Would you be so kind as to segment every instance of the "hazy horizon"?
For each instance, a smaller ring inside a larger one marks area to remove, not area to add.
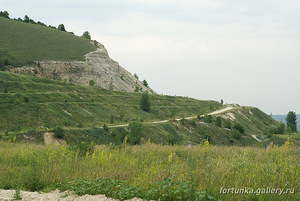
[[[272,1],[266,0],[259,1],[213,0],[198,1],[194,0],[181,1],[177,0],[121,0],[110,1],[82,0],[66,0],[46,2],[32,0],[24,1],[13,0],[4,2],[0,0],[0,10],[7,10],[12,18],[23,18],[25,14],[36,21],[40,21],[56,27],[63,22],[67,31],[72,31],[77,35],[81,35],[85,31],[89,31],[93,39],[102,43],[107,49],[112,59],[118,61],[120,65],[133,74],[137,74],[141,80],[146,79],[150,86],[159,94],[186,96],[198,99],[219,101],[223,99],[225,103],[236,103],[240,105],[255,106],[267,113],[280,114],[287,114],[290,110],[300,114],[300,95],[296,93],[297,86],[300,86],[299,50],[300,44],[300,29],[298,25],[300,17],[300,2],[295,0],[285,2],[277,0]]]

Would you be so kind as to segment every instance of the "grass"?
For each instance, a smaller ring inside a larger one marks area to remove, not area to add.
[[[61,60],[65,61],[76,60],[83,60],[85,54],[95,50],[96,48],[90,41],[90,40],[51,28],[17,21],[0,17],[0,25],[1,29],[0,36],[0,64],[4,65],[5,59],[8,64],[16,66],[20,66],[29,64],[35,61],[54,60]]]
[[[51,128],[58,126],[66,128],[82,128],[101,127],[105,124],[109,125],[113,116],[114,124],[122,124],[141,119],[145,122],[157,120],[176,118],[187,116],[197,115],[200,113],[206,113],[222,107],[217,101],[202,101],[184,97],[165,96],[157,95],[149,95],[151,104],[151,112],[145,112],[140,109],[140,103],[141,93],[136,93],[112,91],[89,86],[81,86],[54,80],[4,72],[0,72],[0,119],[2,120],[0,124],[0,132],[4,133],[6,129],[10,133],[26,132],[30,130],[38,130],[46,127]]]
[[[128,146],[124,143],[120,146],[97,146],[89,149],[82,155],[80,149],[75,149],[69,146],[45,146],[32,144],[12,143],[0,142],[0,189],[15,189],[36,191],[46,189],[74,190],[81,195],[86,193],[93,194],[101,193],[111,197],[123,199],[136,196],[146,199],[157,199],[155,195],[161,198],[165,195],[164,200],[193,200],[190,196],[200,195],[206,199],[211,198],[225,200],[297,200],[299,196],[299,148],[293,148],[292,144],[287,141],[282,147],[272,146],[268,149],[255,147],[239,147],[211,146],[207,141],[197,146],[164,146],[148,143],[138,146]],[[239,188],[258,189],[271,187],[272,188],[295,189],[295,193],[278,194],[220,194],[220,188]]]

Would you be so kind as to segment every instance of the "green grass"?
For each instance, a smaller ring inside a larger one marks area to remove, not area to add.
[[[70,146],[46,146],[30,144],[0,142],[0,189],[15,189],[37,191],[45,189],[49,190],[58,188],[62,190],[73,190],[81,195],[87,194],[105,194],[110,197],[123,199],[136,196],[146,199],[179,200],[195,200],[190,198],[199,194],[206,196],[211,196],[217,200],[259,200],[263,201],[274,200],[299,200],[299,148],[294,148],[288,141],[281,147],[273,146],[269,148],[225,146],[212,146],[206,142],[196,146],[164,146],[148,143],[138,146],[126,146],[126,144],[117,147],[111,146],[97,146],[82,154],[85,146],[80,145],[80,150]],[[294,194],[290,193],[281,195],[277,194],[234,194],[230,193],[224,194],[219,193],[221,188],[244,188],[256,190],[269,187],[274,188],[295,189]]]
[[[48,27],[26,23],[0,17],[0,25],[1,29],[0,34],[0,65],[3,65],[6,59],[9,65],[20,66],[29,64],[35,61],[54,60],[61,60],[65,61],[76,60],[83,60],[85,54],[95,50],[96,48],[91,42],[90,40]]]
[[[155,120],[171,119],[207,113],[222,107],[217,101],[204,101],[183,97],[166,96],[156,95],[150,95],[151,108],[151,112],[145,112],[140,109],[140,103],[141,93],[136,93],[112,91],[89,86],[81,86],[63,82],[42,78],[4,72],[0,72],[0,119],[2,120],[0,124],[0,132],[5,140],[4,131],[6,130],[10,133],[23,133],[32,130],[40,131],[46,128],[52,128],[59,126],[69,129],[79,130],[97,127],[101,129],[104,124],[110,124],[112,115],[114,119],[114,124],[123,124],[142,119],[145,124]]]

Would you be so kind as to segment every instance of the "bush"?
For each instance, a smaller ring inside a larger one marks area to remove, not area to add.
[[[136,121],[129,124],[129,131],[128,142],[133,145],[140,143],[141,139],[142,129],[142,123],[138,121]]]
[[[82,36],[83,37],[90,40],[91,38],[91,36],[89,32],[87,31],[85,31]]]
[[[203,119],[205,123],[212,123],[212,116],[210,115],[204,115],[204,118]]]
[[[244,134],[245,133],[245,129],[244,128],[240,123],[236,122],[235,122],[233,126],[233,129],[238,131],[242,134]]]
[[[225,119],[224,123],[224,127],[229,129],[233,128],[232,127],[230,119]]]
[[[241,137],[241,133],[237,130],[233,130],[232,133],[233,138],[237,140],[240,140]]]
[[[141,97],[141,109],[146,112],[150,112],[151,108],[151,105],[149,99],[148,91],[147,91],[143,93]]]
[[[148,84],[146,80],[143,80],[143,85],[146,87],[148,87]]]
[[[216,126],[221,127],[222,125],[222,119],[219,115],[216,119],[215,124]]]
[[[105,124],[104,123],[103,128],[107,133],[109,129],[107,125]]]
[[[114,116],[112,114],[110,117],[110,123],[113,124],[114,122]]]
[[[64,137],[64,129],[62,127],[58,126],[59,127],[55,127],[54,130],[54,137],[59,139],[63,139]]]
[[[95,81],[94,80],[90,80],[89,82],[89,86],[94,86],[95,85]]]
[[[28,97],[24,97],[23,100],[24,103],[28,103],[29,102],[29,98]]]

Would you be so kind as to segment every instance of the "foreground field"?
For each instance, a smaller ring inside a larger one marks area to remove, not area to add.
[[[91,194],[104,194],[109,197],[121,199],[128,199],[134,197],[138,197],[146,199],[177,200],[213,199],[218,200],[293,200],[299,199],[299,179],[300,175],[299,166],[299,150],[287,141],[283,147],[275,147],[271,145],[269,149],[249,147],[233,147],[211,146],[206,141],[203,145],[193,146],[162,146],[149,143],[138,146],[127,146],[125,142],[120,147],[106,146],[95,147],[91,144],[82,143],[72,147],[66,145],[62,146],[46,146],[30,144],[8,143],[0,142],[0,189],[16,189],[36,191],[42,190],[49,191],[56,189],[64,190],[74,190],[78,195]],[[232,193],[228,188],[243,189],[248,189],[250,193]],[[271,193],[263,192],[268,189],[283,189],[282,193]],[[251,189],[255,190],[251,194]]]

